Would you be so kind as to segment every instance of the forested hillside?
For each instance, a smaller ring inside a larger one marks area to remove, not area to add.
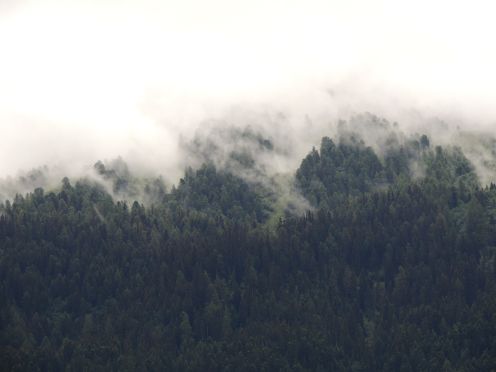
[[[229,166],[222,167],[210,158],[200,167],[188,169],[178,184],[168,190],[161,180],[140,180],[130,174],[124,163],[110,168],[101,162],[94,165],[97,173],[112,185],[112,190],[97,181],[63,179],[58,190],[37,189],[0,204],[0,369],[7,371],[425,371],[495,371],[496,360],[496,186],[481,184],[473,166],[460,148],[434,145],[425,134],[387,142],[378,153],[357,135],[343,133],[335,138],[323,137],[320,147],[309,152],[291,179],[292,190],[309,201],[307,211],[299,214],[287,206],[281,208],[269,182],[244,177],[240,169],[260,171],[247,151],[231,153]],[[245,132],[244,137],[255,139],[259,150],[270,154],[274,147],[270,141]],[[146,200],[130,202],[118,197],[143,193]],[[197,144],[198,152],[213,152]]]

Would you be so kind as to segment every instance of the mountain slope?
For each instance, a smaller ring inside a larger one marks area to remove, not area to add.
[[[64,179],[59,190],[47,192],[40,188],[0,206],[0,365],[2,370],[103,370],[170,370],[185,371],[250,370],[435,371],[443,370],[490,371],[496,363],[496,186],[481,188],[473,167],[459,148],[431,147],[427,137],[420,137],[394,144],[380,155],[357,138],[324,138],[319,151],[312,150],[295,173],[295,184],[314,206],[302,215],[284,214],[274,225],[266,223],[276,211],[260,187],[210,163],[187,172],[179,184],[168,192],[159,186],[151,205],[116,201],[100,183]],[[122,187],[131,178],[98,165],[101,174]]]

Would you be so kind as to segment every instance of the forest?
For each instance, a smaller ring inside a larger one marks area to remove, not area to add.
[[[379,150],[368,144],[359,133],[346,132],[321,139],[320,146],[309,150],[289,179],[290,191],[284,200],[279,197],[274,179],[252,176],[263,172],[250,152],[234,148],[221,166],[212,156],[216,151],[207,143],[190,143],[202,162],[187,169],[177,185],[169,186],[160,178],[138,179],[122,160],[110,164],[98,160],[93,169],[102,181],[63,178],[55,189],[37,188],[0,203],[0,371],[476,371],[496,371],[496,185],[482,183],[474,165],[459,146],[439,144],[423,133],[400,137],[386,131]],[[276,151],[270,139],[249,131],[237,133],[265,154]]]

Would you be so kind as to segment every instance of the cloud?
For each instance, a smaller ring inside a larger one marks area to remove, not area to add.
[[[491,2],[481,1],[334,1],[178,1],[86,1],[27,0],[17,3],[4,1],[0,21],[0,131],[4,140],[0,150],[0,176],[45,164],[53,164],[71,169],[83,167],[99,159],[122,158],[177,179],[184,165],[178,146],[180,138],[192,138],[197,128],[210,119],[227,120],[234,124],[282,114],[287,120],[265,124],[270,127],[282,122],[283,128],[266,128],[275,133],[291,135],[299,156],[329,128],[329,122],[364,111],[370,111],[412,127],[432,116],[465,125],[489,128],[496,122],[494,98],[496,50],[490,47],[496,27],[491,17],[495,10]]]

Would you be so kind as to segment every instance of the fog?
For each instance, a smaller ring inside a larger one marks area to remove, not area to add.
[[[274,173],[294,170],[302,156],[318,143],[321,136],[331,133],[337,121],[364,112],[370,112],[397,122],[404,131],[429,133],[440,143],[467,142],[460,132],[493,133],[496,123],[495,86],[496,49],[493,45],[496,25],[492,19],[496,8],[490,1],[261,1],[164,1],[0,0],[0,129],[2,136],[0,151],[0,178],[5,179],[41,166],[47,166],[55,179],[64,174],[72,177],[87,174],[96,161],[121,157],[136,171],[146,174],[161,174],[168,182],[175,182],[191,161],[181,146],[212,127],[252,127],[263,132],[278,145],[282,155],[274,161],[266,161]],[[479,148],[470,152],[474,163],[486,156]],[[483,161],[479,161],[479,170],[484,171]]]

